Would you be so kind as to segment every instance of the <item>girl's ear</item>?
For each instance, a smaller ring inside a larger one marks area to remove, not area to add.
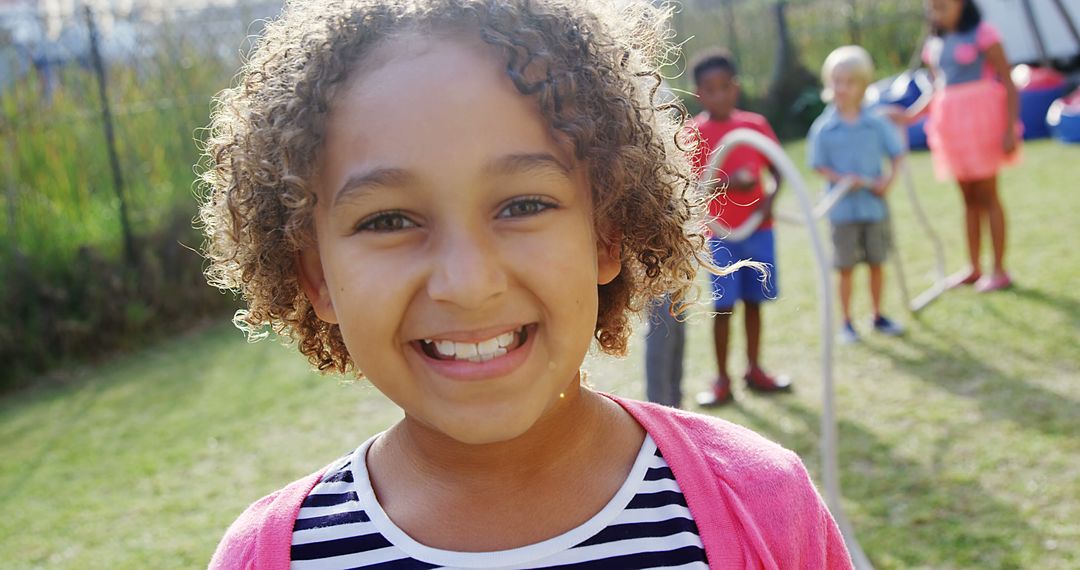
[[[597,277],[599,285],[606,285],[615,279],[621,271],[621,231],[618,234],[610,236],[605,239],[602,237],[597,240]]]
[[[299,251],[295,262],[301,286],[305,294],[308,298],[318,318],[328,323],[334,324],[338,322],[333,304],[325,278],[321,261],[317,246],[311,245]]]

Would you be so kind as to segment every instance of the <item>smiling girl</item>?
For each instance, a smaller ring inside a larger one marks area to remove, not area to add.
[[[249,308],[237,317],[250,330],[268,326],[292,339],[318,369],[362,375],[404,410],[404,419],[331,464],[254,503],[229,529],[210,563],[212,568],[730,568],[847,568],[851,564],[834,523],[796,455],[742,428],[717,420],[602,394],[584,386],[579,369],[592,341],[612,355],[625,352],[632,313],[664,293],[683,301],[701,263],[709,267],[685,154],[674,142],[680,126],[655,99],[666,14],[646,2],[525,0],[291,2],[260,38],[235,87],[223,92],[212,121],[202,218],[207,233],[211,283],[242,292]]]

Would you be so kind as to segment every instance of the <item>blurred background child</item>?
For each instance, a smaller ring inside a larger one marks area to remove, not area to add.
[[[870,55],[862,47],[851,45],[838,48],[828,55],[822,68],[823,98],[831,103],[813,124],[808,135],[809,165],[827,179],[829,193],[850,189],[828,212],[834,249],[834,264],[840,275],[839,290],[843,320],[840,336],[842,343],[856,342],[859,338],[851,317],[853,271],[856,264],[865,263],[869,266],[869,286],[873,311],[873,329],[891,336],[903,334],[902,327],[882,314],[883,267],[890,245],[889,215],[885,197],[894,179],[903,147],[898,131],[886,118],[863,106],[863,97],[875,71]],[[882,167],[886,159],[892,163],[886,173]]]
[[[764,277],[752,268],[744,268],[722,276],[711,276],[715,302],[714,343],[718,372],[710,390],[698,395],[697,402],[704,407],[726,403],[734,397],[728,365],[731,318],[740,300],[744,311],[747,368],[743,376],[748,388],[762,392],[786,391],[791,389],[790,377],[769,375],[761,365],[762,305],[778,296],[775,238],[770,217],[766,216],[758,228],[742,241],[725,240],[726,229],[739,227],[758,209],[771,209],[771,196],[767,197],[763,188],[762,171],[770,170],[775,185],[781,184],[780,175],[764,155],[746,145],[732,151],[723,161],[712,189],[720,193],[709,204],[709,216],[720,223],[708,240],[715,264],[721,267],[746,259],[765,264],[769,272]],[[740,92],[737,64],[727,49],[712,49],[698,55],[691,66],[696,92],[703,109],[692,121],[701,136],[700,145],[693,157],[696,171],[701,172],[708,164],[710,155],[718,149],[721,139],[734,129],[747,128],[763,134],[775,141],[777,137],[763,116],[737,108]]]
[[[661,300],[657,301],[650,307],[649,326],[645,339],[645,362],[646,398],[651,402],[677,408],[682,408],[683,394],[682,390],[683,362],[685,350],[686,324],[678,314],[680,310],[673,307],[670,297],[666,296]]]
[[[930,66],[936,85],[926,129],[936,175],[941,180],[956,180],[963,196],[966,234],[970,267],[950,277],[950,284],[954,286],[974,284],[979,292],[989,292],[1009,287],[1012,282],[1004,264],[1006,244],[1006,218],[997,187],[997,173],[1002,166],[1018,160],[1020,144],[1017,131],[1019,108],[1017,90],[1011,79],[1009,66],[997,30],[983,19],[974,0],[927,0],[927,12],[931,34],[923,49],[923,59]],[[980,261],[981,237],[984,227],[988,227],[993,255],[991,273],[983,275]]]

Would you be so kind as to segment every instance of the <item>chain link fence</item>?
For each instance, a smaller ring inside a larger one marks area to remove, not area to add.
[[[14,375],[49,367],[71,356],[97,354],[111,346],[123,346],[151,332],[175,330],[176,324],[229,304],[229,300],[206,286],[201,277],[202,259],[194,252],[201,239],[191,227],[195,211],[193,166],[199,158],[200,129],[207,124],[213,95],[227,85],[241,63],[241,54],[260,29],[260,22],[279,13],[281,2],[187,7],[133,5],[126,8],[83,8],[43,12],[30,5],[0,7],[0,136],[4,144],[0,198],[0,349],[0,389]]]
[[[76,10],[59,14],[10,17],[0,38],[0,83],[3,112],[0,123],[6,148],[4,194],[8,245],[45,264],[63,261],[82,244],[109,249],[124,232],[121,208],[128,207],[132,232],[154,228],[181,201],[190,201],[191,167],[199,155],[194,141],[197,129],[206,124],[211,96],[226,84],[237,68],[244,39],[257,32],[257,19],[273,16],[280,8],[280,3],[204,7],[200,9],[150,8]],[[58,213],[82,220],[78,227],[56,228],[51,217]]]
[[[746,107],[766,114],[779,134],[785,138],[801,137],[822,107],[818,98],[820,66],[831,49],[850,43],[862,45],[873,55],[879,78],[894,74],[907,68],[921,43],[925,27],[921,1],[908,0],[686,0],[676,15],[676,26],[685,42],[683,65],[700,51],[716,46],[727,47],[738,60]],[[693,92],[692,79],[688,70],[670,82],[675,88]],[[699,109],[692,97],[683,97],[691,112]],[[786,25],[786,34],[781,31],[781,14]]]

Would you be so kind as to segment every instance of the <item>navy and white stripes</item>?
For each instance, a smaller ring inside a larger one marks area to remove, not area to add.
[[[372,439],[333,466],[305,500],[295,522],[292,543],[292,569],[297,570],[361,569],[395,570],[436,568],[605,569],[669,568],[707,569],[706,556],[696,527],[674,475],[648,435],[625,483],[604,509],[581,526],[554,538],[519,548],[495,552],[455,552],[430,548],[414,541],[392,523],[375,500],[363,460]]]

